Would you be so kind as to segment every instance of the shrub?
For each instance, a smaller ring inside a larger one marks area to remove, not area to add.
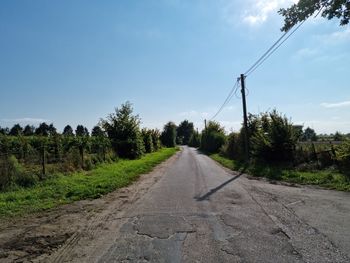
[[[133,159],[141,157],[145,151],[143,142],[140,130],[140,119],[138,115],[133,115],[133,110],[132,105],[128,102],[124,103],[120,109],[116,108],[115,113],[111,113],[106,120],[102,120],[102,126],[108,134],[108,137],[111,141],[112,146],[115,151],[120,157]]]
[[[336,159],[342,172],[346,174],[348,176],[350,176],[350,140],[346,140],[336,148]]]
[[[17,182],[21,182],[24,175],[24,170],[22,166],[19,163],[15,156],[11,155],[9,156],[3,156],[0,160],[0,189],[5,189],[10,186],[15,184]]]
[[[175,147],[176,145],[176,136],[177,138],[176,129],[176,125],[172,122],[168,122],[164,127],[161,137],[161,141],[164,146],[169,147]]]
[[[251,135],[251,151],[253,156],[256,160],[260,160],[268,163],[289,162],[293,161],[294,152],[296,147],[296,138],[293,127],[289,120],[284,116],[280,115],[275,109],[270,113],[264,113],[254,120],[254,129]]]
[[[210,121],[207,128],[202,132],[201,143],[201,147],[200,145],[201,150],[211,153],[218,153],[221,147],[225,144],[226,140],[226,137],[224,132],[224,128],[220,126],[220,124],[216,122]]]
[[[232,133],[228,135],[226,143],[223,149],[223,154],[229,158],[232,159],[239,160],[243,158],[244,156],[244,151],[243,144],[242,133],[236,133],[232,132]]]
[[[152,139],[153,145],[155,151],[159,150],[161,148],[160,133],[158,129],[152,129],[151,132]]]
[[[151,130],[145,129],[144,127],[141,132],[145,148],[146,153],[150,153],[154,151],[153,142],[153,140]]]
[[[85,156],[84,159],[84,169],[87,170],[92,170],[94,167],[93,161],[91,157],[89,156]]]
[[[196,148],[200,147],[201,140],[200,139],[200,135],[199,133],[195,131],[191,136],[191,137],[188,144],[191,147],[196,147]]]

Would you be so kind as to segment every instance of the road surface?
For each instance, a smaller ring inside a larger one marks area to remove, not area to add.
[[[108,210],[109,216],[102,216],[103,212],[91,219],[92,223],[81,230],[86,235],[78,241],[74,235],[59,249],[50,255],[35,260],[46,262],[318,262],[350,262],[350,197],[349,193],[304,187],[292,187],[270,183],[259,180],[251,180],[246,177],[227,170],[193,148],[183,147],[182,151],[172,158],[161,171],[157,171],[159,178],[142,195],[122,209],[113,208]],[[99,231],[93,229],[92,225],[99,226]]]

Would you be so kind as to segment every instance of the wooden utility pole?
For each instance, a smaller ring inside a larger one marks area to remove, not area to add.
[[[246,103],[245,84],[245,75],[243,74],[240,75],[241,86],[242,100],[243,110],[244,128],[244,136],[245,154],[245,161],[248,162],[249,160],[249,140],[248,127],[248,123],[247,110]]]

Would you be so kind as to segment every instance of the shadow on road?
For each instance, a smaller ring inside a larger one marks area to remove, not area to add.
[[[210,191],[203,195],[198,197],[195,197],[196,200],[199,201],[209,200],[209,197],[215,193],[228,184],[233,181],[239,178],[243,173],[242,171],[241,173],[237,175],[232,178],[231,178],[220,185],[210,190]]]

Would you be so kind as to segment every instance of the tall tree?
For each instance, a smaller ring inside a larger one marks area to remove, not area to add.
[[[194,132],[194,127],[193,123],[188,121],[189,120],[183,120],[185,121],[181,122],[177,128],[177,137],[179,142],[182,142],[182,144],[188,145],[189,142],[191,137]]]
[[[72,127],[70,125],[66,125],[63,130],[63,133],[61,133],[65,136],[74,136],[74,133]]]
[[[87,128],[82,125],[77,125],[75,132],[76,136],[89,136],[89,132]]]
[[[202,131],[201,144],[200,148],[205,151],[208,152],[212,153],[219,152],[220,148],[225,144],[226,138],[224,127],[221,127],[219,123],[214,121],[210,121],[206,129]]]
[[[110,140],[115,151],[120,157],[133,159],[138,158],[145,152],[143,141],[140,130],[140,119],[138,115],[134,115],[132,105],[130,102],[125,102],[127,103],[121,105],[121,108],[116,108],[114,113],[109,114],[106,120],[101,120],[102,126],[107,133]]]
[[[16,136],[21,135],[23,133],[23,129],[20,124],[15,124],[10,130],[9,135]]]
[[[94,126],[91,132],[91,136],[97,137],[101,137],[104,136],[104,133],[100,126],[96,126],[98,125]]]
[[[317,136],[315,131],[309,127],[307,127],[304,131],[301,138],[303,142],[304,141],[317,141]]]
[[[5,135],[7,135],[9,132],[9,128],[5,127],[5,128],[0,127],[0,134]]]
[[[35,127],[31,125],[26,125],[23,131],[24,136],[30,136],[34,135]]]
[[[49,126],[48,131],[49,131],[49,135],[52,136],[56,135],[57,134],[57,130],[54,126],[52,122]]]
[[[338,131],[334,134],[333,140],[336,141],[343,141],[345,138],[344,134],[343,134]]]
[[[171,122],[168,122],[164,127],[161,136],[161,141],[164,146],[168,147],[172,147],[176,146],[176,127],[175,123]]]
[[[350,4],[349,0],[301,0],[297,3],[292,5],[286,9],[280,9],[279,12],[284,18],[284,26],[280,29],[283,31],[287,31],[292,28],[296,24],[305,20],[309,17],[320,12],[322,16],[331,19],[336,18],[340,19],[340,25],[345,25],[349,23],[350,15]]]
[[[48,125],[44,122],[42,123],[41,123],[37,129],[36,128],[35,133],[36,135],[47,136],[49,135],[49,125]]]

